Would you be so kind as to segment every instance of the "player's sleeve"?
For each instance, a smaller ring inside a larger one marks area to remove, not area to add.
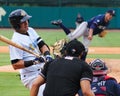
[[[115,94],[116,92],[116,96],[120,95],[120,84],[116,83],[115,84],[116,86],[114,90],[116,91]]]
[[[22,58],[23,56],[23,50],[20,49],[10,45],[9,48],[10,56],[10,60],[20,59],[24,59]]]
[[[29,27],[28,32],[29,32],[29,36],[30,34],[32,38],[35,39],[39,38],[39,36],[35,30],[33,28]]]
[[[110,91],[111,93],[112,91],[112,94],[116,95],[114,96],[119,96],[120,94],[120,84],[119,84],[114,80],[108,80],[107,83],[106,87],[107,86],[108,86]]]
[[[38,39],[37,37],[37,45],[40,47],[38,48],[42,48],[43,45],[47,45],[46,44],[40,36]]]
[[[93,76],[93,75],[91,67],[86,63],[82,64],[82,75],[81,80],[89,80],[91,83]]]
[[[43,47],[45,44],[48,48],[48,46],[44,41],[42,38],[42,36],[41,38],[33,28],[29,27],[29,30],[31,30],[29,34],[33,36],[30,37],[33,37],[33,41],[34,39],[37,45],[38,45],[39,49]]]
[[[101,16],[97,16],[94,20],[90,27],[92,29],[98,28],[97,27],[101,22],[102,21],[100,17]]]

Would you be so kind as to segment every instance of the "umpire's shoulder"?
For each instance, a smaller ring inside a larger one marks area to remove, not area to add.
[[[85,64],[89,65],[87,62],[78,58],[75,58],[73,59],[79,63],[83,64],[87,65]]]
[[[91,66],[85,61],[83,60],[81,60],[80,63],[84,68],[88,68],[92,70]]]

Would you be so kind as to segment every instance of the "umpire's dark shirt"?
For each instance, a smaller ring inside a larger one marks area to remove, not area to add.
[[[75,96],[75,95],[78,91],[80,88],[80,80],[86,79],[90,81],[92,80],[92,70],[91,70],[89,65],[83,61],[79,60],[81,59],[70,57],[64,57],[66,58],[62,58],[56,59],[52,62],[48,64],[49,63],[45,64],[45,65],[41,75],[42,76],[45,78],[46,82],[46,86],[44,92],[44,96]]]

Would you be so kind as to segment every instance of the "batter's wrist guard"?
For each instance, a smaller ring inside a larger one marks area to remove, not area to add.
[[[24,61],[24,66],[27,67],[28,67],[34,64],[32,60],[28,61]]]
[[[44,54],[45,57],[47,62],[49,62],[53,60],[52,56],[51,56],[49,51],[46,51]]]

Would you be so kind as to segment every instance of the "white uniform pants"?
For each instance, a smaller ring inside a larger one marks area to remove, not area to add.
[[[89,46],[91,42],[92,41],[88,39],[88,31],[89,29],[87,27],[88,23],[86,22],[82,22],[74,31],[67,35],[67,37],[71,40],[75,39],[76,38],[77,39],[83,36],[83,39],[82,43],[83,43],[86,49],[88,49]]]
[[[35,79],[37,78],[38,74],[37,72],[33,73],[35,72],[27,74],[21,75],[25,77],[22,77],[22,80],[21,80],[25,87],[29,89],[30,90]],[[45,85],[44,83],[41,87],[40,85],[38,96],[43,96],[43,92],[45,87]],[[34,74],[34,75],[33,76],[33,74]]]

